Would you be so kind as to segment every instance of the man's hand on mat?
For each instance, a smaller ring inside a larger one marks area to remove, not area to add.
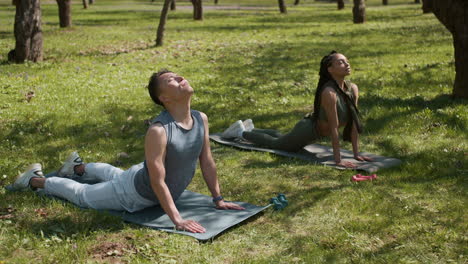
[[[347,161],[342,161],[338,163],[336,163],[337,166],[341,166],[347,168],[356,168],[357,166],[357,165],[351,162]]]
[[[222,210],[244,210],[245,208],[234,203],[225,202],[221,200],[222,201],[217,202],[216,204],[216,208]]]
[[[369,157],[357,155],[353,157],[355,158],[354,159],[358,160],[359,161],[373,161],[373,159]]]
[[[193,220],[181,220],[181,222],[175,225],[178,230],[188,231],[194,233],[205,233],[206,231],[206,229],[201,225],[197,222]]]

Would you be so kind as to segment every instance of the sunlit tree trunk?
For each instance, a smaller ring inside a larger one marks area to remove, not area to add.
[[[156,46],[162,46],[164,37],[165,25],[166,24],[169,7],[172,0],[165,0],[163,6],[161,13],[160,19],[157,31]]]
[[[14,29],[15,41],[16,39],[15,50],[9,52],[9,59],[20,64],[26,60],[37,62],[43,59],[43,52],[41,21],[40,0],[15,0],[16,9]]]
[[[422,6],[423,12],[424,13],[431,13],[433,8],[433,0],[422,0],[423,4]]]
[[[71,20],[71,0],[57,0],[57,2],[59,10],[59,19],[60,27],[70,27],[72,23]]]
[[[433,3],[432,10],[434,14],[448,30],[452,33],[454,46],[455,68],[456,72],[455,81],[452,93],[454,97],[464,98],[468,98],[468,18],[468,2],[465,0],[434,0]]]
[[[82,0],[83,4],[83,8],[86,9],[88,8],[88,4],[87,0]]]
[[[172,0],[171,3],[170,8],[172,11],[176,10],[176,0]]]
[[[345,7],[344,0],[337,0],[338,11],[339,10],[346,8]]]
[[[363,23],[366,21],[365,16],[365,0],[353,0],[354,4],[353,9],[353,22],[356,23]]]
[[[284,0],[278,0],[279,7],[280,11],[280,13],[287,13],[286,5],[285,4]]]

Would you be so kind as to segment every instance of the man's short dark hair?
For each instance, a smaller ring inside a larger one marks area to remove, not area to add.
[[[163,103],[158,98],[160,94],[160,88],[159,77],[164,74],[169,73],[173,73],[173,72],[166,69],[162,69],[157,72],[158,73],[153,73],[153,74],[150,78],[149,83],[147,88],[151,98],[155,103],[164,107]]]

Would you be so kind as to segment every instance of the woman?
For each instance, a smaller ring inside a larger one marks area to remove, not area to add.
[[[260,129],[255,129],[251,120],[247,120],[243,122],[239,120],[233,124],[221,135],[226,138],[237,138],[241,137],[260,146],[288,151],[298,151],[308,144],[324,136],[328,136],[331,138],[334,155],[334,159],[337,165],[349,168],[353,168],[357,167],[355,163],[342,161],[340,153],[339,132],[339,128],[344,127],[343,136],[343,140],[352,142],[354,158],[359,161],[372,161],[371,158],[359,155],[358,142],[358,134],[362,129],[361,123],[358,114],[357,104],[358,98],[358,86],[344,79],[351,73],[351,68],[347,58],[342,54],[332,51],[330,54],[322,58],[320,65],[319,80],[315,96],[313,113],[307,115],[295,125],[295,126],[289,133],[282,135],[278,132],[274,130]]]

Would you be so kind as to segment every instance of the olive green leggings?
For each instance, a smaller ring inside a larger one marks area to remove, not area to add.
[[[270,129],[254,129],[250,132],[243,132],[243,138],[261,147],[264,147],[272,149],[276,149],[293,152],[301,150],[303,147],[319,138],[319,136],[316,130],[315,122],[310,119],[303,118],[305,119],[300,120],[289,133],[282,135],[278,131]]]

